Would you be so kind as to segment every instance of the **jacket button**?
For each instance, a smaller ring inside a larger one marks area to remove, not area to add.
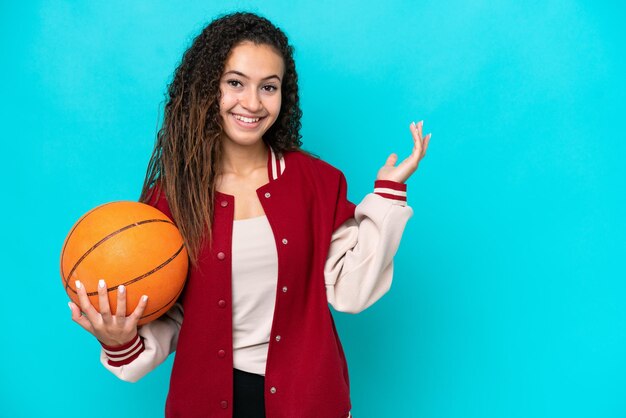
[[[266,192],[264,196],[267,198],[271,197],[271,194],[268,192]]]
[[[221,201],[220,205],[223,207],[226,207],[228,204],[228,202],[226,201]]]
[[[226,350],[219,350],[217,354],[218,356],[218,357],[222,358],[225,357],[226,352],[224,351]]]
[[[223,252],[219,252],[217,255],[217,258],[220,260],[224,260],[225,258],[225,254]]]
[[[288,242],[288,240],[284,238],[282,239],[282,243],[286,245]]]
[[[281,340],[281,336],[279,335],[278,334],[275,338],[275,339],[277,342]]]
[[[286,293],[288,289],[287,286],[283,286],[282,289],[283,293]]]
[[[224,400],[223,399],[220,403],[221,408],[223,409],[227,409],[228,407],[228,402]]]
[[[274,394],[278,391],[277,390],[275,387],[271,387],[270,389],[270,393]]]
[[[222,299],[218,301],[218,306],[221,308],[225,308],[226,306],[226,301]]]

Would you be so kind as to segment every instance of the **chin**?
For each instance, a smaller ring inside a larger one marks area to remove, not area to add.
[[[250,133],[244,134],[227,130],[223,133],[225,134],[225,140],[233,143],[240,146],[252,146],[256,145],[261,142],[263,142],[262,136],[257,135],[259,134],[254,135]]]

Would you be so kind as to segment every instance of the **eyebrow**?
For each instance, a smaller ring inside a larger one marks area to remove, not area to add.
[[[224,73],[224,75],[231,74],[235,74],[247,79],[249,79],[249,77],[243,73],[240,72],[235,70],[231,70]],[[274,74],[264,78],[261,80],[268,80],[274,78],[278,79],[279,83],[281,80],[281,78],[277,75]]]

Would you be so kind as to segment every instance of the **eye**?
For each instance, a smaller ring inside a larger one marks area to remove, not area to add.
[[[229,79],[231,80],[226,80],[226,82],[229,86],[233,87],[237,87],[242,86],[242,84],[239,80],[233,79]]]
[[[278,88],[274,85],[266,85],[262,87],[263,90],[267,92],[274,92],[278,90]]]

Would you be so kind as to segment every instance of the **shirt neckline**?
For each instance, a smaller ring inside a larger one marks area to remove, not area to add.
[[[268,176],[268,182],[262,185],[256,189],[257,194],[262,192],[268,188],[274,183],[280,180],[283,176],[286,170],[285,155],[276,153],[269,144],[266,144],[268,149],[268,160],[267,164]],[[215,196],[228,199],[234,199],[234,195],[227,194],[219,191],[215,191]]]

